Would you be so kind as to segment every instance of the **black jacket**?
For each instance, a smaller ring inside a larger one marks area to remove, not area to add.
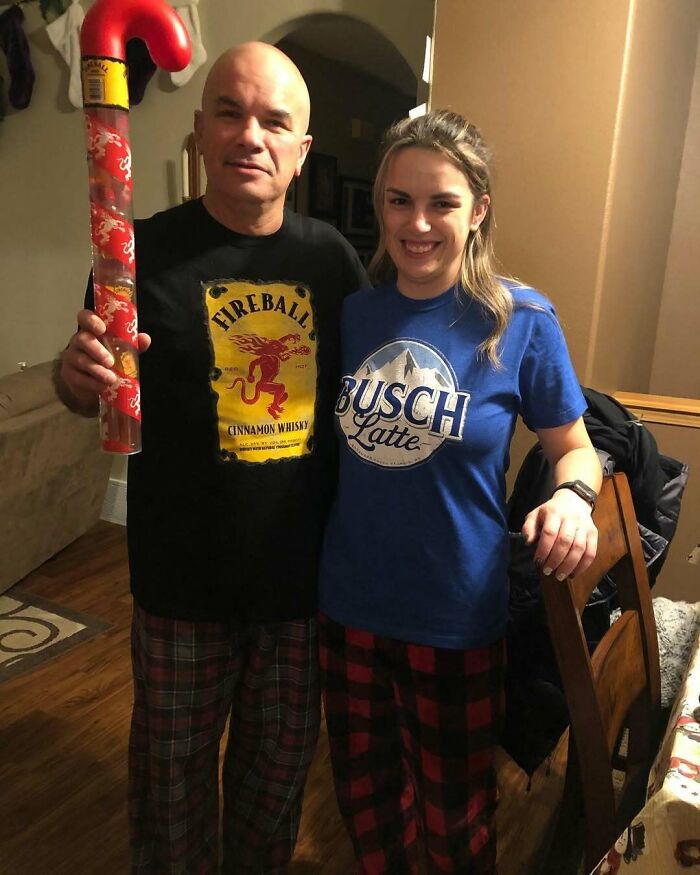
[[[503,745],[522,768],[531,773],[553,748],[569,720],[544,615],[538,573],[533,561],[533,549],[518,541],[511,540],[509,617],[507,637],[508,665],[506,680],[506,715]],[[583,418],[592,444],[598,452],[606,472],[621,471],[627,475],[638,522],[651,586],[655,582],[676,529],[682,496],[688,473],[687,465],[659,453],[655,439],[648,429],[622,405],[609,396],[582,386],[589,407]],[[527,455],[519,471],[508,505],[508,523],[510,531],[519,531],[528,512],[551,497],[553,485],[552,471],[540,445],[536,444]],[[592,651],[609,624],[610,610],[617,604],[613,581],[605,581],[592,595],[581,619]]]

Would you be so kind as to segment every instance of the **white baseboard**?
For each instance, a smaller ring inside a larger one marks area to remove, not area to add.
[[[127,485],[126,481],[110,478],[107,489],[101,513],[101,519],[110,522],[121,525],[126,525],[126,499]]]

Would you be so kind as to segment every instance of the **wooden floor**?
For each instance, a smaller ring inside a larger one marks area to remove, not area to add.
[[[124,528],[103,522],[20,583],[23,590],[111,623],[111,628],[24,675],[0,685],[0,875],[121,875],[128,872],[126,812],[126,752],[131,699],[129,652],[130,602]],[[526,793],[526,777],[504,753],[499,754],[499,785],[501,796],[498,818],[500,875],[532,875],[538,847],[561,795],[562,744],[556,756],[535,774],[531,791]],[[301,833],[290,875],[349,875],[353,870],[351,849],[338,814],[332,790],[327,739],[322,734],[307,785]]]

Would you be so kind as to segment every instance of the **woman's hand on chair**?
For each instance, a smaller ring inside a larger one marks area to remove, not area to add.
[[[538,542],[534,558],[546,574],[555,574],[560,581],[587,570],[595,557],[597,548],[597,529],[591,518],[592,509],[586,501],[569,489],[560,489],[546,502],[531,511],[527,516],[522,528],[522,533],[528,545]]]

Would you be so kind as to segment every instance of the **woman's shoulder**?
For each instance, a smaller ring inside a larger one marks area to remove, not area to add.
[[[528,309],[533,310],[544,310],[554,313],[554,308],[550,300],[535,288],[515,280],[509,279],[502,279],[503,284],[511,294],[513,300],[514,310]]]
[[[544,321],[548,323],[558,323],[558,319],[554,305],[547,297],[536,289],[532,287],[514,280],[503,280],[504,284],[511,294],[513,302],[513,318],[518,322],[536,323]]]

